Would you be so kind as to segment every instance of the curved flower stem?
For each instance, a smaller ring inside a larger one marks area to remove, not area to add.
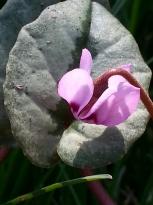
[[[153,103],[148,94],[141,85],[128,71],[118,68],[119,69],[114,69],[107,71],[103,74],[94,80],[94,96],[89,103],[89,104],[91,103],[92,105],[92,101],[96,98],[100,97],[101,93],[99,91],[102,86],[102,85],[107,83],[109,78],[112,76],[119,75],[123,77],[130,83],[136,87],[139,87],[140,89],[140,96],[143,103],[150,114],[153,120]]]
[[[90,190],[95,196],[98,201],[99,201],[100,205],[115,205],[115,204],[104,188],[100,182],[99,181],[95,181],[93,182],[88,182],[88,186]],[[89,176],[93,174],[91,169],[89,169],[85,168],[87,169],[82,169],[81,172],[82,175],[85,176]]]

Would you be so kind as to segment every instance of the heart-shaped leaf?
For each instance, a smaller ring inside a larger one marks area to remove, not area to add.
[[[57,110],[60,100],[56,92],[56,81],[69,69],[77,62],[82,48],[81,46],[85,44],[88,34],[90,22],[90,0],[68,0],[55,5],[51,6],[44,10],[38,19],[32,23],[22,28],[16,43],[10,54],[9,61],[7,67],[7,75],[5,85],[5,103],[7,107],[10,118],[13,133],[23,148],[25,154],[36,164],[40,166],[49,166],[56,155],[56,146],[65,126],[63,120],[57,117],[61,114]]]
[[[93,73],[93,79],[109,68],[119,66],[130,62],[133,66],[133,74],[142,84],[147,90],[151,77],[151,73],[141,56],[138,47],[130,33],[102,6],[94,1],[91,8],[90,0],[68,0],[52,6],[45,10],[37,20],[23,28],[20,33],[16,43],[10,54],[9,61],[7,67],[7,75],[4,88],[5,94],[5,102],[11,122],[13,133],[16,138],[23,148],[25,154],[36,164],[40,166],[49,166],[56,155],[56,147],[58,144],[58,153],[62,160],[70,165],[78,167],[100,167],[115,161],[121,157],[127,150],[132,143],[144,132],[148,119],[148,114],[141,103],[136,112],[125,122],[116,127],[110,128],[103,126],[92,125],[80,122],[74,122],[63,132],[69,119],[68,113],[63,115],[60,113],[62,108],[62,103],[56,93],[56,81],[69,69],[77,67],[82,48],[86,45],[92,53],[94,58]],[[89,30],[90,18],[91,22],[90,33]]]
[[[126,121],[118,126],[110,128],[103,126],[91,125],[81,122],[74,122],[64,133],[60,141],[58,148],[58,153],[62,160],[68,164],[77,167],[90,167],[94,168],[104,166],[113,162],[120,158],[137,138],[141,136],[145,129],[148,119],[148,114],[143,105],[141,103],[136,112]],[[151,76],[151,72],[147,65],[144,62],[140,54],[138,47],[130,33],[121,25],[119,21],[115,18],[103,7],[94,2],[92,5],[92,15],[91,28],[89,36],[88,47],[94,57],[93,73],[93,78],[97,77],[109,68],[117,67],[123,64],[131,63],[133,66],[132,71],[137,80],[147,89],[148,89]]]
[[[22,27],[24,25],[32,21],[39,15],[41,11],[49,5],[52,4],[59,2],[59,0],[30,0],[32,1],[26,0],[8,0],[6,4],[4,6],[0,11],[0,97],[1,95],[0,102],[0,143],[5,143],[5,141],[8,145],[8,140],[10,141],[12,138],[9,121],[4,108],[3,90],[2,86],[5,78],[5,70],[6,64],[8,60],[8,57],[10,50],[13,46],[17,38],[18,33]]]

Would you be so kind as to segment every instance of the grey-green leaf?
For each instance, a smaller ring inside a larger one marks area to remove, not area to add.
[[[10,50],[13,46],[17,38],[18,33],[22,27],[24,25],[34,20],[40,14],[42,10],[48,6],[48,5],[57,3],[60,0],[30,0],[32,1],[26,0],[8,0],[4,7],[0,10],[0,97],[0,130],[0,143],[5,143],[5,141],[8,145],[8,140],[11,140],[12,138],[9,121],[4,107],[3,90],[2,86],[5,78],[5,72],[6,64],[8,60],[8,57]]]
[[[63,120],[59,118],[60,112],[56,110],[60,107],[60,99],[57,95],[56,86],[56,81],[69,69],[70,69],[79,63],[78,59],[82,48],[86,42],[90,25],[90,0],[69,0],[50,6],[44,10],[38,19],[32,23],[23,27],[18,37],[17,41],[10,54],[6,72],[6,79],[4,88],[5,96],[5,104],[7,108],[14,136],[22,147],[25,155],[29,157],[34,164],[46,167],[50,165],[56,156],[56,147],[59,140],[64,129],[64,124]]]
[[[116,161],[122,157],[127,151],[130,146],[135,140],[141,136],[145,129],[149,118],[149,115],[143,105],[140,103],[136,112],[125,122],[115,127],[110,128],[103,126],[92,125],[81,122],[74,122],[63,134],[58,147],[58,154],[64,162],[72,166],[84,168],[85,167],[93,167],[91,168],[101,167]],[[133,65],[132,70],[133,74],[140,83],[147,89],[148,89],[151,77],[151,72],[147,65],[144,62],[142,58],[137,45],[134,39],[131,35],[121,24],[118,20],[114,17],[103,7],[96,3],[92,3],[92,15],[91,28],[89,37],[88,46],[94,57],[93,71],[92,75],[94,78],[98,76],[103,72],[109,68],[119,67],[117,66],[130,63]]]

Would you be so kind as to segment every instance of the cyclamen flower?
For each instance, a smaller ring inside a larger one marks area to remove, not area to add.
[[[92,66],[92,57],[90,53],[87,49],[83,49],[80,61],[80,67],[66,73],[61,79],[58,84],[58,95],[67,101],[73,114],[75,119],[83,121],[89,123],[93,124],[110,126],[114,126],[124,121],[136,110],[138,103],[140,99],[140,89],[130,84],[126,79],[121,76],[113,76],[108,79],[108,85],[106,89],[102,93],[100,97],[95,101],[93,105],[88,107],[88,103],[89,103],[94,93],[94,83],[90,75]],[[130,72],[130,65],[124,65],[120,67]]]

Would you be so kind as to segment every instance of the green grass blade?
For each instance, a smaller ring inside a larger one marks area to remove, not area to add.
[[[80,205],[81,203],[81,202],[78,196],[77,195],[77,194],[74,189],[73,186],[69,186],[70,192],[72,195],[75,201],[75,203],[76,205]],[[65,179],[66,180],[70,180],[70,178],[67,173],[64,166],[60,166],[60,168],[62,172]]]
[[[9,186],[10,179],[12,176],[13,171],[12,173],[12,167],[14,167],[14,162],[17,161],[18,154],[18,150],[14,150],[16,151],[13,151],[9,157],[7,166],[7,170],[5,171],[5,175],[1,175],[0,178],[1,183],[0,184],[0,201],[1,201],[6,191],[7,194],[8,185]],[[6,169],[5,166],[4,168]],[[2,178],[4,179],[1,179]]]
[[[55,205],[56,203],[56,202],[53,197],[53,191],[48,198],[47,203],[46,201],[46,205],[48,205],[52,204],[51,202],[53,199]],[[56,177],[55,181],[60,181],[60,179],[62,175],[62,171],[61,168],[57,176]]]
[[[140,15],[139,11],[140,13],[140,8],[141,0],[134,0],[133,2],[132,9],[131,18],[129,26],[129,30],[130,30],[132,34],[135,34],[136,29],[138,25],[139,13]]]
[[[53,168],[50,168],[48,172],[40,179],[39,178],[38,182],[35,187],[37,189],[39,189],[44,186],[46,181],[50,179],[48,178],[52,175],[55,168],[56,167],[51,167]]]
[[[18,174],[16,178],[16,180],[11,193],[10,194],[10,198],[14,197],[16,193],[20,193],[18,192],[20,191],[22,186],[24,185],[23,181],[26,180],[29,167],[30,166],[28,161],[26,159],[19,168],[19,172],[16,174]]]
[[[149,65],[153,63],[153,57],[151,57],[147,62],[148,66]]]
[[[141,199],[141,204],[144,205],[149,205],[153,203],[153,193],[152,195],[153,191],[153,173],[151,173],[150,177],[149,177],[143,192]]]
[[[127,1],[128,0],[124,0],[120,1],[122,0],[117,0],[112,8],[112,13],[115,15],[117,15],[119,12],[123,7]]]
[[[57,189],[62,188],[66,186],[68,186],[85,182],[89,182],[103,179],[112,179],[112,176],[108,174],[102,174],[100,175],[96,175],[83,177],[75,179],[62,182],[53,184],[42,188],[39,190],[29,193],[26,194],[18,197],[5,203],[1,204],[2,205],[15,205],[20,203],[34,198],[49,192],[53,191]]]

